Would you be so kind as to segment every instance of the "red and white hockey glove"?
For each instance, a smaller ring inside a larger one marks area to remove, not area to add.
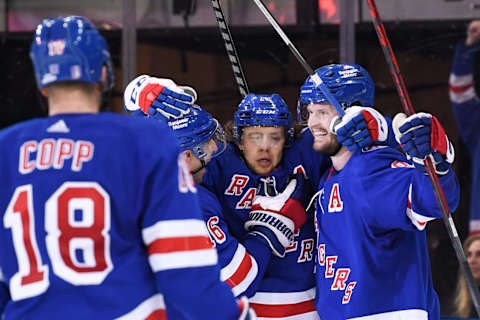
[[[140,110],[145,114],[153,117],[162,116],[168,119],[179,117],[189,112],[189,109],[197,98],[197,94],[193,88],[186,86],[179,86],[169,79],[152,77],[147,75],[141,75],[129,83],[124,92],[124,107],[126,111],[133,112]]]
[[[407,117],[404,113],[399,113],[394,118],[392,124],[396,139],[400,144],[409,159],[412,159],[416,168],[425,172],[425,166],[424,161],[427,156],[431,158],[437,174],[442,175],[446,174],[450,168],[450,164],[454,162],[454,149],[438,119],[430,114],[426,113],[417,113]]]
[[[252,208],[249,214],[249,218],[245,223],[244,227],[252,234],[259,236],[268,244],[274,254],[280,257],[284,257],[285,253],[285,249],[291,245],[294,239],[294,232],[304,224],[306,220],[306,215],[304,207],[300,199],[304,198],[304,187],[307,182],[302,174],[296,174],[291,179],[283,191],[276,196],[270,196],[265,184],[261,184],[260,191],[263,188],[263,192],[259,192],[254,198]]]
[[[330,131],[337,135],[337,140],[351,151],[352,151],[373,145],[375,143],[381,143],[386,141],[388,136],[388,125],[386,120],[379,112],[372,108],[368,107],[353,106],[346,109],[345,114],[342,118],[336,117],[332,119]]]

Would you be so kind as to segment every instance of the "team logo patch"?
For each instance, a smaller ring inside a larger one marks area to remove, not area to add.
[[[55,75],[59,74],[59,65],[57,64],[51,64],[49,66],[48,65],[49,73]]]
[[[399,162],[398,160],[391,163],[391,168],[414,168],[414,165],[406,162],[400,161]]]
[[[71,78],[75,80],[77,79],[80,79],[82,75],[82,70],[80,66],[78,65],[74,65],[70,67]]]
[[[63,39],[59,39],[57,40],[53,40],[48,42],[47,47],[48,45],[48,52],[49,56],[62,55],[63,55],[65,48],[65,40]]]

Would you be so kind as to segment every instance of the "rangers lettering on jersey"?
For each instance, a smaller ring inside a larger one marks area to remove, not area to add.
[[[318,262],[320,266],[325,266],[325,270],[324,275],[325,278],[333,278],[330,290],[335,291],[344,291],[344,295],[342,298],[342,304],[346,304],[350,302],[354,287],[356,286],[357,281],[352,281],[347,284],[348,279],[351,273],[351,269],[346,267],[344,268],[334,268],[333,265],[337,263],[338,256],[326,256],[326,248],[325,244],[319,244],[318,249]]]
[[[243,191],[243,189],[249,181],[249,177],[245,175],[239,175],[235,174],[232,178],[231,182],[229,186],[225,191],[226,196],[227,195],[241,195]]]
[[[241,199],[236,205],[236,209],[250,209],[252,206],[253,200],[256,194],[256,188],[249,188],[245,194]]]
[[[301,252],[298,258],[297,262],[302,263],[300,262],[311,261],[313,257],[314,244],[314,240],[312,239],[305,239],[301,241]]]

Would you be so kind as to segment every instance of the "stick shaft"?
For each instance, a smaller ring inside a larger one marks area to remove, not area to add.
[[[477,314],[480,315],[480,295],[479,290],[474,280],[470,269],[460,240],[454,223],[451,217],[445,197],[431,160],[428,156],[425,161],[425,166],[432,185],[437,202],[441,210],[444,223],[448,233],[461,268],[466,280]],[[374,26],[392,76],[404,110],[407,115],[411,115],[415,113],[401,73],[399,68],[398,63],[385,30],[384,25],[378,11],[374,0],[367,0],[370,8],[370,12]]]
[[[334,106],[340,117],[344,116],[344,111],[340,104],[330,92],[323,82],[321,78],[317,75],[315,73],[311,66],[307,62],[290,40],[276,20],[275,18],[261,0],[253,0],[254,2],[267,19],[272,26],[276,31],[293,54],[306,71],[311,77],[312,81],[318,86],[329,102],[333,106]]]
[[[211,0],[212,5],[215,15],[220,32],[227,52],[228,57],[230,61],[234,75],[235,80],[237,84],[239,91],[242,97],[245,97],[249,92],[249,90],[244,73],[235,47],[228,24],[227,23],[221,6],[218,0]]]

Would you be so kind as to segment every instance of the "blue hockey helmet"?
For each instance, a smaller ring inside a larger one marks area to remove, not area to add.
[[[212,154],[211,153],[212,158],[217,156],[225,150],[226,146],[226,138],[223,128],[215,118],[214,118],[207,112],[197,105],[192,105],[189,112],[179,117],[169,120],[167,123],[179,139],[181,147],[185,150],[191,150],[198,159],[203,160],[207,157],[208,153],[204,148],[205,144],[212,139],[216,144],[218,150]],[[165,119],[162,115],[161,119]]]
[[[270,127],[284,127],[286,130],[286,145],[288,145],[292,142],[293,138],[292,117],[288,107],[280,95],[276,94],[269,95],[265,94],[257,94],[249,93],[240,103],[237,110],[234,115],[233,137],[237,144],[240,143],[242,130],[245,127],[257,126]]]
[[[113,87],[114,78],[110,56],[106,42],[95,27],[89,21],[82,17],[76,16],[69,16],[50,19],[45,19],[42,23],[37,26],[30,50],[30,56],[34,66],[35,74],[38,87],[41,89],[56,82],[65,81],[72,81],[93,83],[97,83],[101,81],[102,68],[105,65],[107,69],[107,82],[102,84],[105,92]]]
[[[355,64],[332,64],[318,68],[315,72],[321,79],[329,91],[337,100],[341,105],[345,109],[358,104],[364,107],[372,107],[374,100],[374,83],[371,77],[365,69],[359,65]],[[317,87],[311,78],[313,76],[309,76],[301,87],[300,91],[300,95],[297,106],[297,119],[299,123],[305,123],[308,118],[307,106],[312,103],[330,103],[319,87]]]

